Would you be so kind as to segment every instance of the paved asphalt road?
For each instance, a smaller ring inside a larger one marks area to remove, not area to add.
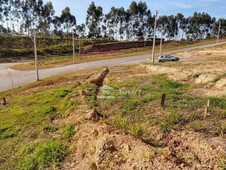
[[[143,62],[147,62],[147,58],[151,56],[150,54],[146,55],[143,55],[135,56],[120,58],[110,59],[104,60],[94,61],[78,64],[69,65],[65,66],[47,69],[44,69],[39,71],[40,77],[41,79],[55,75],[72,72],[73,71],[81,70],[91,68],[95,68],[105,66],[114,66],[125,65],[142,63]],[[35,71],[17,71],[9,69],[12,66],[17,64],[19,63],[0,63],[0,91],[2,91],[21,86],[22,85],[27,84],[36,80],[36,75]],[[181,49],[164,52],[163,54],[167,54],[172,53],[183,51],[187,51],[191,50],[216,46],[216,44],[207,44],[209,45],[204,45],[200,46],[192,47]],[[224,43],[219,43],[219,45],[224,44],[226,44],[226,42],[222,42]]]

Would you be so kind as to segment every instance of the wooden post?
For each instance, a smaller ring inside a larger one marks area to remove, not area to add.
[[[208,109],[210,106],[210,99],[209,101],[208,99],[207,104],[205,108],[204,118],[206,118],[208,114]]]
[[[4,96],[2,99],[2,103],[1,101],[2,105],[6,105],[6,98]]]
[[[208,109],[210,106],[210,100],[208,98],[207,105]]]
[[[164,111],[165,109],[165,104],[166,94],[164,94],[166,93],[162,94],[161,101],[161,106],[163,109]]]

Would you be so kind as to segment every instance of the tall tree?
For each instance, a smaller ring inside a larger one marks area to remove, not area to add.
[[[102,7],[98,6],[96,7],[95,3],[93,2],[92,2],[89,7],[87,11],[86,24],[87,25],[89,29],[89,33],[88,37],[96,38],[100,37],[101,33],[100,30],[101,32],[101,24],[103,17],[103,11]]]
[[[61,22],[63,25],[64,29],[66,29],[67,33],[73,28],[75,28],[76,24],[76,20],[75,16],[71,14],[70,9],[71,8],[67,7],[62,11],[62,13],[60,17]]]
[[[43,9],[43,1],[41,0],[26,0],[22,1],[22,10],[23,26],[25,30],[25,32],[28,32],[28,34],[31,30],[32,29],[36,28],[41,18],[41,14]]]
[[[53,23],[54,16],[55,12],[53,7],[52,2],[47,2],[43,7],[43,9],[41,13],[41,20],[39,20],[38,27],[38,29],[42,32],[48,33],[50,32],[51,24],[52,23]]]
[[[136,1],[132,1],[128,10],[127,11],[129,15],[128,33],[128,38],[132,38],[134,39],[137,33],[137,31],[139,24],[138,17],[137,19],[138,13],[138,8],[137,3]]]
[[[83,24],[77,26],[76,29],[77,34],[81,37],[85,37],[85,32],[86,30],[84,22]]]
[[[62,11],[62,13],[60,17],[61,23],[63,26],[63,27],[67,32],[67,43],[68,45],[69,34],[69,30],[71,33],[72,29],[75,29],[76,24],[76,20],[75,16],[71,14],[70,9],[71,8],[67,7]]]

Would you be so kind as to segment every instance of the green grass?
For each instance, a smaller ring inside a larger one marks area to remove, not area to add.
[[[115,83],[114,79],[107,84],[115,89],[107,95],[114,96],[116,98],[106,99],[99,99],[97,103],[97,109],[108,118],[106,121],[114,126],[119,127],[140,137],[146,140],[153,140],[155,139],[150,139],[152,135],[148,129],[151,127],[157,127],[165,133],[167,133],[173,130],[182,130],[186,127],[194,131],[216,136],[224,136],[226,132],[224,123],[225,119],[225,111],[226,107],[225,98],[211,97],[210,98],[192,95],[188,92],[193,89],[191,84],[181,83],[169,79],[164,75],[158,75],[150,78],[142,77],[137,77],[136,79],[123,81]],[[166,93],[166,111],[163,111],[160,106],[160,101],[162,93]],[[209,111],[210,115],[204,119],[204,109],[208,99],[210,99],[210,107]],[[123,97],[118,97],[122,90],[120,89],[127,89],[128,94]],[[139,91],[139,93],[132,93],[135,91]]]
[[[41,84],[45,84],[45,81],[39,82],[26,86],[16,89],[0,93],[0,98],[6,97],[7,101],[7,105],[1,106],[0,111],[0,146],[5,146],[0,148],[0,156],[3,160],[7,160],[0,164],[0,169],[5,169],[7,168],[14,169],[16,163],[18,158],[16,155],[12,156],[12,152],[17,152],[28,141],[32,142],[43,138],[51,140],[52,138],[51,132],[52,133],[58,130],[58,127],[54,127],[50,122],[55,119],[59,117],[63,117],[67,114],[73,110],[78,106],[79,102],[78,100],[70,100],[73,93],[74,88],[76,87],[76,82],[70,85],[64,84],[66,85],[51,87],[52,88],[45,87]],[[33,86],[34,88],[39,90],[32,91]],[[32,158],[26,160],[31,162]],[[70,129],[67,135],[70,135]]]
[[[75,133],[75,124],[71,123],[68,124],[64,126],[66,127],[64,127],[62,132],[63,138],[67,140],[67,141],[71,141],[71,140]]]
[[[223,159],[218,160],[217,163],[219,169],[224,170],[226,169],[226,158],[221,158]]]
[[[214,108],[220,108],[226,110],[226,99],[222,98],[215,97],[211,97],[210,100],[210,106]]]
[[[44,133],[53,132],[55,132],[57,130],[56,127],[52,126],[54,125],[48,124],[50,125],[45,125],[43,128]]]
[[[61,142],[57,141],[48,141],[50,142],[45,142],[32,144],[24,146],[19,152],[19,155],[21,158],[18,165],[16,169],[20,170],[24,170],[24,169],[28,170],[39,169],[43,169],[49,167],[53,168],[51,169],[56,169],[59,165],[61,161],[65,158],[68,153],[67,147]]]

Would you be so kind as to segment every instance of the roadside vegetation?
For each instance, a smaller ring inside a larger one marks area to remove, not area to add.
[[[92,61],[102,60],[115,58],[119,58],[138,55],[146,55],[151,53],[151,51],[150,47],[144,47],[142,48],[135,48],[122,50],[118,50],[94,54],[96,53],[86,54],[80,54],[82,55],[76,54],[75,58],[76,62],[77,63],[82,63]],[[56,67],[73,64],[73,56],[70,56],[67,55],[63,56],[59,56],[45,57],[39,60],[39,68],[42,69]],[[168,42],[165,44],[163,44],[163,51],[174,50],[182,48],[191,47],[208,44],[215,43],[216,39],[206,39],[208,40],[204,40],[196,42],[189,41],[179,42]],[[35,69],[35,65],[34,61],[29,63],[21,64],[11,67],[12,69],[24,71],[30,70],[34,70]],[[159,46],[157,46],[155,50],[159,51]],[[224,39],[220,40],[224,42]]]

